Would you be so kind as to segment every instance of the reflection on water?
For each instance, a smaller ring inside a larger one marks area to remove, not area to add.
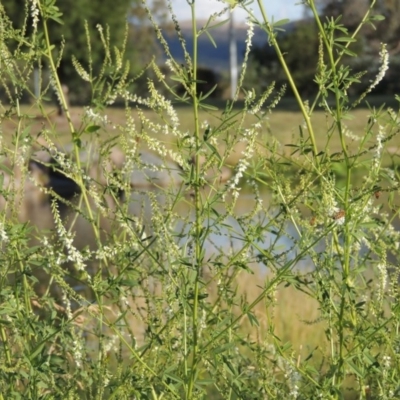
[[[266,265],[271,265],[264,260],[260,260],[260,249],[273,257],[275,267],[283,266],[287,262],[299,257],[301,250],[310,246],[308,254],[297,260],[294,267],[303,271],[313,269],[314,263],[309,255],[313,250],[317,254],[322,254],[331,235],[326,236],[321,230],[321,239],[314,243],[305,243],[306,238],[301,238],[294,225],[287,219],[280,218],[279,223],[273,219],[279,213],[279,206],[274,206],[271,193],[266,190],[260,192],[260,197],[267,212],[259,211],[249,218],[256,205],[255,194],[243,188],[235,204],[234,211],[231,215],[227,214],[227,209],[232,201],[232,197],[227,197],[225,202],[219,201],[213,205],[217,213],[210,212],[203,225],[207,230],[206,238],[204,239],[205,259],[212,259],[219,255],[228,255],[238,253],[246,244],[246,229],[260,228],[261,233],[258,239],[253,242],[248,251],[250,263],[249,267],[258,268],[266,272]],[[195,217],[194,198],[189,196],[184,197],[172,207],[163,191],[150,191],[133,193],[129,205],[129,214],[137,216],[141,215],[141,222],[150,232],[152,225],[156,231],[155,221],[153,217],[155,209],[158,214],[166,215],[171,208],[177,214],[172,228],[177,235],[176,241],[181,248],[190,246]],[[386,212],[393,213],[388,206],[388,194],[384,193],[379,200],[374,199],[374,206],[381,204]],[[362,242],[360,248],[360,255],[366,255],[369,250]],[[397,217],[392,224],[395,230],[400,230],[400,222]],[[388,252],[388,262],[397,263],[394,256]],[[202,197],[204,203],[211,193],[203,191]],[[340,243],[344,240],[341,233],[338,238]],[[303,230],[301,234],[307,237],[307,231]],[[218,215],[225,216],[217,222]],[[303,210],[303,215],[307,215],[307,211]],[[304,218],[312,220],[310,216]],[[309,240],[315,240],[315,233],[313,239]]]
[[[244,247],[246,242],[246,234],[245,230],[248,225],[262,227],[262,236],[255,242],[259,248],[267,250],[274,256],[285,254],[286,260],[293,259],[297,255],[295,250],[294,239],[297,235],[292,225],[287,223],[283,229],[276,228],[264,211],[258,211],[250,220],[248,216],[256,206],[255,195],[247,191],[241,193],[235,205],[233,215],[227,214],[227,208],[232,201],[232,197],[227,197],[225,202],[219,201],[213,205],[216,213],[210,212],[203,225],[208,230],[204,243],[207,258],[221,254],[229,254],[236,253]],[[155,213],[166,213],[169,208],[167,201],[168,197],[159,191],[133,192],[129,205],[129,213],[136,216],[140,216],[141,222],[148,229],[153,225],[152,218]],[[190,232],[192,231],[195,218],[195,210],[192,203],[194,199],[190,196],[181,199],[172,209],[178,216],[173,227],[179,238],[176,242],[181,246],[187,246],[190,241]],[[271,201],[271,194],[267,191],[260,193],[263,204],[267,206]],[[252,266],[259,265],[262,269],[266,266],[262,263],[254,261]],[[255,260],[260,251],[254,250],[253,259]],[[271,216],[276,215],[278,208],[274,211],[270,211]],[[203,192],[203,201],[210,194]],[[225,216],[218,221],[218,216]],[[156,212],[153,207],[158,208]],[[245,218],[246,222],[242,223]]]
[[[220,255],[226,256],[236,253],[244,248],[247,242],[247,229],[260,228],[261,234],[246,251],[250,263],[249,267],[259,267],[265,270],[265,263],[260,261],[257,257],[261,252],[256,247],[266,251],[279,261],[279,255],[283,255],[281,264],[296,257],[298,252],[295,243],[298,237],[292,225],[288,223],[283,227],[274,226],[273,216],[277,213],[278,209],[270,211],[268,216],[264,211],[260,211],[249,217],[256,206],[255,195],[242,189],[231,215],[227,214],[227,209],[232,202],[232,198],[227,196],[225,202],[219,201],[212,205],[216,212],[210,212],[203,226],[208,229],[204,242],[204,246],[206,259],[214,258]],[[133,191],[126,205],[128,213],[135,220],[134,224],[148,236],[160,231],[159,225],[165,218],[169,218],[167,230],[173,230],[176,238],[176,242],[180,248],[190,248],[192,244],[191,238],[195,217],[194,200],[192,195],[182,196],[177,203],[173,202],[177,192],[168,194],[163,190],[154,190]],[[97,245],[92,226],[86,218],[80,215],[77,216],[67,208],[60,207],[60,213],[64,220],[67,231],[73,223],[71,230],[74,240],[74,245],[80,252],[88,248],[92,251],[96,251]],[[46,203],[40,202],[40,210],[26,207],[30,214],[27,218],[36,228],[31,241],[31,245],[42,245],[43,235],[54,236],[55,227],[50,205]],[[99,219],[104,241],[110,237],[117,226],[105,217]],[[261,199],[266,209],[270,210],[271,195],[268,191],[260,192]],[[70,284],[79,292],[83,292],[86,287],[69,277]],[[45,290],[50,277],[44,276],[42,271],[39,281]],[[96,272],[96,262],[87,262],[88,271]],[[203,203],[209,198],[210,192],[203,191],[202,195]],[[309,261],[304,259],[296,265],[309,265]],[[67,263],[64,267],[73,271],[74,267],[71,263]],[[171,209],[174,216],[168,217]]]

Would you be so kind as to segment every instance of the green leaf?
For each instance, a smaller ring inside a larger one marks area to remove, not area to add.
[[[73,141],[79,149],[81,149],[82,143],[80,138],[76,135],[73,137]]]
[[[306,362],[312,358],[314,354],[314,353],[318,348],[318,346],[316,346],[304,360],[304,362]]]
[[[218,48],[217,47],[216,43],[211,35],[208,31],[203,32],[205,33],[211,42],[214,47],[214,48]]]
[[[290,19],[282,19],[277,21],[272,24],[273,28],[284,25],[290,22]]]
[[[214,111],[218,111],[218,108],[214,106],[208,104],[200,103],[199,106],[201,108]]]
[[[33,351],[29,356],[29,360],[32,362],[43,350],[44,346],[46,345],[47,339],[39,343]]]
[[[200,101],[204,100],[208,97],[214,92],[218,85],[216,83],[206,94],[201,96],[199,100]]]
[[[221,163],[222,161],[222,159],[217,149],[212,145],[208,142],[205,142],[206,145],[218,159]]]
[[[101,127],[97,125],[90,125],[85,128],[85,132],[89,133],[93,133],[99,130]]]
[[[235,376],[236,374],[237,376],[237,372],[234,365],[226,358],[228,357],[222,356],[224,364],[225,370],[230,374]]]
[[[370,21],[380,21],[385,20],[385,17],[382,15],[371,15],[369,18]]]
[[[170,77],[171,80],[183,83],[185,82],[185,80],[178,76],[174,75]]]
[[[255,315],[250,312],[248,312],[247,315],[252,326],[259,326],[259,324],[258,320],[255,316]]]
[[[197,380],[195,384],[195,386],[209,386],[214,384],[215,382],[215,380],[211,379],[204,379],[202,380]]]
[[[346,363],[355,374],[360,378],[364,379],[364,373],[353,363],[349,360],[346,360]]]
[[[344,46],[337,44],[336,43],[336,47],[338,47],[343,53],[348,55],[352,57],[357,57],[357,54],[351,51],[347,48],[344,47]]]
[[[59,16],[53,15],[48,18],[52,20],[53,20],[59,24],[62,25],[64,25],[64,22],[58,17]],[[60,16],[62,16],[61,12],[59,15]]]
[[[223,353],[229,350],[234,348],[237,345],[233,342],[231,342],[226,344],[216,347],[218,348],[213,349],[213,354],[218,354]]]
[[[166,377],[176,382],[183,384],[184,382],[180,377],[174,374],[170,373],[164,373],[164,377]]]
[[[223,20],[211,26],[208,26],[208,29],[213,29],[226,24],[226,23],[230,21],[230,18]]]
[[[4,164],[2,163],[0,163],[0,170],[1,170],[7,173],[8,174],[12,175],[13,173],[13,171]]]
[[[335,41],[338,42],[355,42],[357,41],[353,38],[349,37],[344,36],[346,37],[343,37],[335,38]]]

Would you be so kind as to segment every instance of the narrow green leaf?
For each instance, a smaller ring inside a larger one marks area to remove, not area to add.
[[[218,111],[218,108],[214,106],[208,104],[200,103],[199,106],[201,108],[214,111]]]
[[[181,378],[176,375],[169,373],[164,373],[164,377],[166,377],[176,382],[183,384],[184,382]]]
[[[64,23],[61,19],[56,16],[53,15],[53,16],[48,17],[50,18],[50,19],[55,21],[56,22],[61,25],[64,25]]]
[[[29,356],[29,360],[32,361],[41,353],[45,345],[47,340],[43,340],[45,341],[40,342]]]
[[[197,380],[195,386],[209,386],[214,384],[215,382],[215,380],[211,379],[204,379],[200,380]]]
[[[254,326],[259,326],[259,324],[258,320],[255,316],[255,315],[250,312],[248,312],[247,315],[249,319],[251,325]]]
[[[213,350],[214,355],[215,354],[219,354],[227,351],[235,347],[236,346],[235,343],[231,342],[232,343],[229,343],[219,346]]]
[[[273,23],[273,28],[284,25],[290,22],[290,19],[281,19],[283,20],[279,20]]]
[[[185,82],[185,80],[178,76],[173,75],[173,76],[170,77],[171,80],[179,82]]]
[[[206,145],[218,159],[220,161],[222,161],[222,159],[217,149],[212,145],[209,142],[205,142]]]
[[[216,43],[211,35],[208,31],[203,32],[205,33],[211,42],[214,47],[214,48],[218,48],[217,47]]]
[[[338,37],[340,38],[335,38],[335,41],[340,42],[355,42],[357,41],[353,38],[349,37]]]
[[[364,373],[353,363],[349,360],[346,360],[346,363],[350,368],[358,377],[363,379],[364,377]]]
[[[206,94],[201,96],[199,100],[201,101],[206,99],[207,98],[214,92],[218,85],[216,83]]]
[[[208,26],[208,29],[213,29],[221,26],[226,24],[226,23],[230,21],[230,19],[226,19],[224,20],[223,20],[211,26]]]

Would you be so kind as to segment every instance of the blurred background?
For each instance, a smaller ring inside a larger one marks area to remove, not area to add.
[[[169,79],[171,72],[165,65],[166,57],[147,16],[141,0],[60,0],[55,3],[62,13],[63,26],[55,22],[50,25],[50,35],[58,53],[63,48],[58,70],[61,81],[67,89],[71,105],[89,104],[91,100],[91,89],[89,83],[83,82],[72,65],[73,54],[84,68],[88,67],[89,55],[84,25],[85,19],[88,23],[91,40],[91,53],[94,75],[100,68],[105,54],[96,25],[110,28],[110,46],[120,46],[124,40],[126,24],[128,22],[128,34],[125,58],[130,62],[129,76],[135,77],[153,58]],[[219,21],[226,20],[226,23],[210,30],[217,48],[205,34],[199,37],[199,79],[205,82],[198,90],[205,93],[217,83],[217,88],[211,96],[216,100],[228,99],[231,95],[233,86],[240,72],[246,46],[245,42],[248,27],[243,12],[238,7],[232,12],[223,12],[225,4],[215,0],[196,1],[197,13],[196,17],[198,29],[205,25],[209,16],[214,12],[222,12]],[[351,65],[353,71],[366,72],[361,82],[352,86],[347,95],[355,96],[363,92],[377,73],[380,65],[379,54],[381,42],[387,43],[390,54],[390,68],[383,80],[374,91],[374,95],[387,96],[400,91],[400,82],[397,71],[400,67],[400,0],[378,0],[374,13],[384,15],[385,20],[366,26],[362,32],[363,40],[356,43],[349,49],[356,53],[357,57],[346,56],[342,62]],[[315,33],[316,25],[310,15],[310,9],[294,0],[263,1],[270,21],[287,20],[280,28],[278,35],[287,63],[293,74],[298,88],[305,99],[314,95],[318,89],[314,79],[318,57],[318,37]],[[254,88],[261,93],[273,80],[278,88],[286,83],[286,78],[280,66],[274,50],[269,46],[267,34],[256,27],[254,33],[245,82],[245,88]],[[355,30],[368,7],[369,0],[317,0],[318,9],[322,19],[342,17],[340,23],[351,32]],[[181,45],[166,0],[154,0],[148,3],[156,21],[160,24],[172,55],[181,63],[185,62]],[[28,8],[30,3],[23,0],[2,0],[2,4],[16,29],[25,28],[26,36],[32,33],[32,23],[21,10]],[[175,0],[171,3],[190,54],[192,49],[191,12],[186,0]],[[149,67],[132,85],[132,91],[143,96],[147,91],[147,78],[152,77],[152,72]],[[35,74],[32,74],[32,92],[38,92],[40,88],[35,87]],[[45,85],[46,67],[44,63],[41,67]],[[5,92],[0,92],[1,101],[6,101]],[[175,88],[178,93],[184,89],[175,83]],[[291,93],[289,88],[284,95],[290,99]]]

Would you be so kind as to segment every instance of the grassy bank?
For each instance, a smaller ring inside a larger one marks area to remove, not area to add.
[[[267,118],[262,121],[262,128],[257,140],[260,154],[267,154],[266,145],[274,140],[280,144],[279,154],[288,158],[295,151],[294,144],[299,143],[300,131],[305,135],[304,118],[300,111],[289,111],[280,109],[268,114]],[[71,144],[70,128],[66,116],[57,116],[55,108],[45,107],[43,115],[37,111],[36,106],[22,106],[21,112],[28,117],[25,121],[32,135],[39,135],[44,128],[54,132],[60,145]],[[139,113],[147,119],[156,123],[163,123],[162,119],[154,110],[139,109],[128,109],[112,107],[105,110],[102,116],[107,117],[107,124],[97,132],[104,140],[120,134],[120,128],[127,126],[127,116],[131,117],[140,127],[141,121]],[[317,111],[312,114],[311,120],[316,133],[316,142],[318,149],[325,150],[328,136],[329,140],[328,150],[333,154],[342,151],[340,140],[334,126],[332,117],[323,111]],[[367,108],[360,108],[350,111],[343,124],[346,128],[349,152],[356,153],[360,140],[364,137],[366,128],[374,111]],[[191,134],[194,129],[193,112],[188,106],[176,108],[179,121],[179,128],[182,133]],[[388,144],[384,161],[387,165],[391,160],[397,164],[400,153],[400,135],[393,131],[395,135]],[[212,112],[199,110],[199,119],[202,124],[217,127],[223,120],[222,109]],[[11,118],[6,117],[2,119],[3,134],[6,141],[10,141],[18,126],[18,119],[15,114],[11,113]],[[85,115],[85,108],[79,107],[72,107],[70,111],[74,129],[78,132],[83,127],[82,122]],[[176,148],[176,136],[154,132],[154,137],[167,147]],[[244,147],[238,144],[236,150],[226,162],[236,166]],[[249,129],[259,118],[250,114],[245,117],[242,129]],[[235,124],[233,127],[220,137],[220,152],[223,153],[223,144],[228,133],[235,131]],[[375,146],[374,138],[372,135],[366,145]],[[90,134],[84,134],[82,139],[90,141]],[[3,106],[2,115],[9,109]],[[240,107],[236,110],[240,113]],[[388,117],[386,122],[390,122]]]

